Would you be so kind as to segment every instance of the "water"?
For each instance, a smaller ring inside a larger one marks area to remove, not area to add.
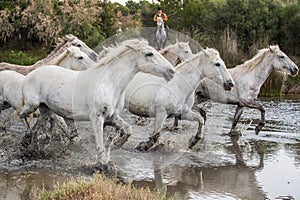
[[[125,113],[124,118],[132,124],[134,133],[128,142],[122,149],[112,149],[111,157],[124,180],[127,181],[131,180],[137,186],[147,186],[153,189],[166,190],[168,197],[176,193],[179,199],[300,199],[300,116],[300,99],[264,99],[262,102],[266,110],[266,125],[258,136],[254,134],[254,129],[260,117],[259,111],[251,109],[245,109],[238,127],[244,135],[237,139],[223,135],[229,131],[235,107],[233,106],[211,103],[205,105],[207,112],[207,121],[205,127],[205,138],[194,150],[187,150],[188,141],[191,136],[195,134],[196,126],[195,122],[183,122],[181,131],[173,132],[165,129],[161,139],[164,147],[156,152],[140,153],[133,151],[133,147],[141,141],[147,138],[153,127],[152,119],[144,126],[134,125],[135,118]],[[12,159],[13,164],[4,161],[0,163],[0,199],[26,199],[34,188],[42,187],[51,188],[54,181],[61,181],[73,174],[72,169],[67,171],[60,167],[55,167],[60,170],[53,170],[55,164],[61,165],[62,161],[53,162],[45,160],[29,161],[39,166],[37,171],[31,164],[28,171],[24,166],[29,163],[18,164],[18,159]],[[84,135],[80,147],[69,150],[74,152],[68,162],[75,164],[76,159],[86,161],[86,154],[95,154],[93,140]],[[173,119],[169,119],[165,127],[171,126]],[[77,168],[76,175],[80,174]]]

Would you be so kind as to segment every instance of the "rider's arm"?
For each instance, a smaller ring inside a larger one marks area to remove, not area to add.
[[[165,22],[168,21],[168,18],[166,14],[164,12],[164,19],[163,19]]]
[[[157,20],[156,13],[153,18],[153,21],[156,22],[157,22]]]

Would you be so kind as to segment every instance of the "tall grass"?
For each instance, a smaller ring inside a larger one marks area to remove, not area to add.
[[[121,183],[116,180],[118,179],[109,178],[102,175],[96,174],[92,179],[88,180],[82,178],[78,179],[71,179],[61,184],[55,184],[53,191],[46,190],[44,189],[34,195],[33,199],[38,200],[87,200],[118,200],[122,199],[131,200],[157,200],[174,199],[176,198],[167,198],[165,194],[162,194],[157,191],[152,191],[148,188],[136,188],[130,183]]]

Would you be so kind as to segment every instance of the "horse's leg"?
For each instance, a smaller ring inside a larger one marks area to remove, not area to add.
[[[261,113],[261,118],[258,125],[256,126],[255,130],[255,134],[258,135],[258,134],[262,129],[265,124],[265,110],[264,108],[260,103],[256,102],[252,101],[254,102],[243,102],[243,106],[251,108],[258,109]]]
[[[198,141],[202,139],[203,128],[204,124],[204,120],[201,116],[200,114],[193,112],[195,111],[190,110],[190,111],[184,114],[181,115],[182,119],[192,121],[197,121],[198,123],[198,127],[196,135],[192,138],[190,140],[189,148],[192,149],[198,142]]]
[[[155,145],[159,138],[161,130],[162,130],[162,126],[165,121],[167,117],[167,113],[164,107],[158,107],[155,109],[156,113],[154,128],[154,131],[151,136],[150,136],[148,141],[139,143],[135,149],[139,150],[140,151],[147,151],[152,147]]]
[[[181,119],[181,117],[180,116],[176,116],[174,117],[174,121],[173,125],[172,130],[176,130],[179,129],[179,119]]]
[[[72,139],[78,135],[75,125],[74,120],[69,120],[55,114],[56,113],[51,113],[51,121],[55,122],[58,126],[63,132],[67,138],[71,141],[72,141]]]
[[[124,143],[128,141],[128,139],[132,133],[132,129],[131,126],[120,117],[119,114],[114,114],[110,120],[109,123],[109,125],[116,127],[120,132],[118,136],[113,139],[113,144],[118,147],[122,147]]]
[[[233,120],[230,132],[228,133],[230,136],[241,135],[240,131],[237,130],[236,127],[239,120],[242,114],[243,110],[243,106],[239,105],[238,105],[236,109],[236,110]]]
[[[27,147],[32,141],[33,133],[36,128],[40,122],[39,118],[34,126],[32,130],[27,120],[27,118],[28,114],[33,112],[38,106],[39,105],[34,106],[24,105],[19,114],[20,118],[24,118],[26,124],[28,129],[25,134],[21,142],[22,146]],[[40,118],[41,116],[38,117]]]
[[[36,143],[38,143],[38,138],[37,140],[38,135],[38,131],[42,128],[40,127],[46,126],[47,121],[50,115],[50,111],[48,107],[46,106],[41,105],[39,108],[39,112],[40,112],[37,122],[34,125],[32,129],[30,129],[29,123],[28,123],[26,118],[25,117],[25,121],[28,127],[29,131],[28,130],[22,140],[22,144],[25,148],[26,147],[33,141]]]
[[[197,106],[196,105],[195,103],[194,106],[191,108],[196,111],[202,116],[204,120],[204,125],[207,119],[206,115],[206,111],[201,108],[200,108]]]
[[[90,115],[90,119],[92,123],[93,129],[95,136],[96,145],[97,153],[97,160],[99,160],[99,164],[107,163],[107,159],[106,159],[104,143],[103,136],[104,120],[102,116],[98,116],[96,113]]]

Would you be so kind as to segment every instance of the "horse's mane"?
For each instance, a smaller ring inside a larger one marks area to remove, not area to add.
[[[187,44],[187,42],[179,42],[172,45],[169,45],[169,46],[159,51],[162,55],[170,51],[170,49],[173,49],[175,47],[173,46],[180,45],[178,46]]]
[[[118,44],[115,45],[105,49],[105,57],[102,58],[92,67],[89,69],[96,68],[97,68],[109,63],[117,58],[124,53],[131,49],[138,50],[139,50],[146,45],[148,45],[148,41],[144,39],[132,39],[124,41],[122,43]]]
[[[74,36],[71,34],[67,34],[69,35],[65,35],[63,38],[59,38],[55,48],[49,55],[41,60],[37,61],[33,66],[38,66],[44,63],[46,63],[52,60],[60,55],[65,51],[66,51],[66,47],[68,47],[71,43],[74,40],[78,38]]]
[[[279,49],[278,45],[272,45],[270,47],[258,50],[256,55],[252,58],[251,59],[244,62],[244,63],[237,66],[235,67],[238,68],[243,68],[247,70],[247,71],[251,71],[262,62],[263,58],[270,52],[279,50]]]

